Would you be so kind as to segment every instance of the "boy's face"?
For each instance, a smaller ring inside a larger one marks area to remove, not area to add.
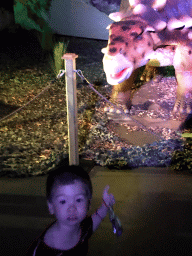
[[[84,184],[78,181],[77,180],[74,184],[68,185],[59,185],[55,187],[52,192],[52,199],[50,203],[48,200],[48,205],[50,213],[55,215],[55,216],[57,220],[60,224],[69,226],[77,224],[81,222],[86,216],[88,209],[88,199],[85,191]]]

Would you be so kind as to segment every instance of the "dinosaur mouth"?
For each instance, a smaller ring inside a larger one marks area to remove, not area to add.
[[[131,67],[126,67],[115,73],[112,73],[107,76],[108,83],[113,85],[121,83],[125,80],[129,78],[133,70],[133,68]]]
[[[123,69],[117,73],[113,74],[111,74],[111,78],[114,79],[118,79],[122,77],[124,73],[129,69],[127,68],[125,68]]]

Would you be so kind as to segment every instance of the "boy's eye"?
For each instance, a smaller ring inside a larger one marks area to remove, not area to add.
[[[77,199],[76,201],[80,203],[81,202],[84,200],[81,198]]]
[[[65,200],[61,200],[60,203],[61,204],[65,204],[67,202]]]

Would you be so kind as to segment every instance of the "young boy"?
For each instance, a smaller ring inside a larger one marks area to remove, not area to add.
[[[104,217],[107,215],[108,205],[112,206],[115,202],[114,196],[112,194],[108,194],[109,186],[106,186],[103,192],[103,200],[101,206],[93,215],[89,216],[87,215],[90,205],[92,197],[92,185],[88,174],[79,166],[64,166],[57,169],[49,174],[47,179],[46,190],[47,202],[50,214],[54,214],[56,219],[41,235],[30,247],[27,253],[28,256],[40,256],[44,255],[49,256],[54,256],[77,255],[77,253],[82,256],[87,254],[88,250],[88,240],[93,233],[99,226]]]

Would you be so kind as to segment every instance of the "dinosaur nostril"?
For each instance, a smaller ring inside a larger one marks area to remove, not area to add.
[[[117,50],[117,48],[113,47],[114,48],[110,48],[109,51],[111,53],[115,53]]]

